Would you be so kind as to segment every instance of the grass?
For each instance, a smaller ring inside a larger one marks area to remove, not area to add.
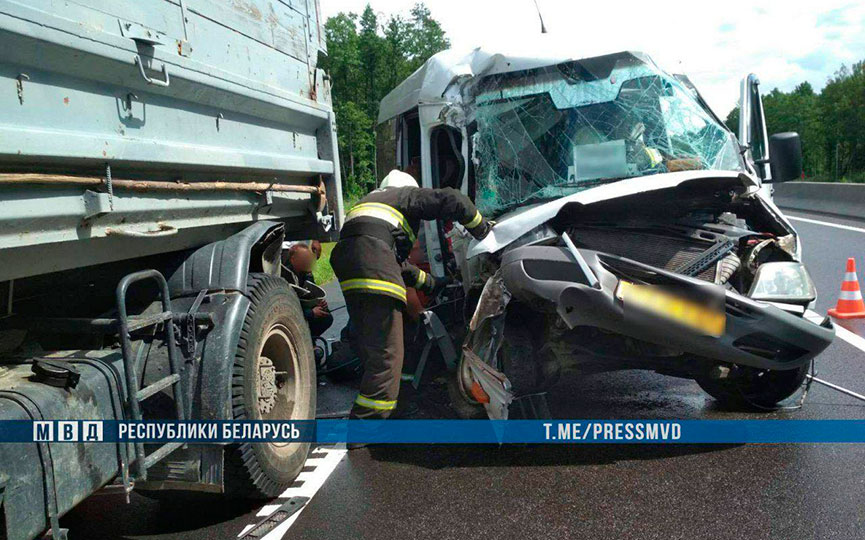
[[[318,285],[322,285],[334,279],[334,273],[330,263],[330,255],[336,243],[322,243],[322,253],[321,257],[317,262],[313,271],[314,280]]]
[[[330,263],[330,255],[335,245],[335,241],[330,243],[322,243],[322,253],[321,257],[317,262],[313,272],[315,282],[319,285],[323,285],[336,278]],[[355,197],[346,197],[344,200],[344,211],[347,212],[358,202],[363,195],[359,195]]]

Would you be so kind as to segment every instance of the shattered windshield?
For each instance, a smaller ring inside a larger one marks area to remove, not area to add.
[[[661,71],[652,62],[625,53],[527,71],[485,77],[473,89],[477,127],[473,153],[477,182],[476,202],[483,213],[495,215],[526,202],[562,197],[606,181],[686,170],[743,170],[735,139],[679,80]]]

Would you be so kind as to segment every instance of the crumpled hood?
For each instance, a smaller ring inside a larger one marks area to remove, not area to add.
[[[750,174],[737,171],[683,171],[631,178],[597,186],[559,199],[536,205],[527,209],[518,209],[508,213],[499,218],[495,227],[481,242],[473,241],[467,253],[467,259],[483,253],[494,253],[505,247],[531,230],[554,218],[563,207],[571,203],[577,203],[585,205],[621,197],[658,190],[672,188],[691,180],[719,178],[739,179],[745,187],[755,190],[760,187],[759,181]]]

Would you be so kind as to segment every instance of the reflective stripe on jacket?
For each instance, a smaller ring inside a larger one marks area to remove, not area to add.
[[[343,292],[360,291],[382,293],[399,299],[406,303],[406,288],[397,284],[382,280],[372,279],[356,278],[343,281],[340,281],[340,286]]]
[[[379,219],[389,223],[392,227],[400,229],[405,232],[409,240],[413,243],[416,239],[416,235],[402,213],[390,206],[380,203],[360,203],[352,208],[346,215],[345,219],[345,223],[361,217],[371,217]]]
[[[421,221],[438,219],[458,222],[471,229],[485,225],[483,218],[469,198],[453,188],[435,189],[408,187],[395,187],[374,191],[365,197],[347,213],[338,243],[331,255],[331,264],[345,294],[368,293],[388,295],[405,302],[407,286],[430,290],[434,285],[433,277],[404,262],[414,244]]]

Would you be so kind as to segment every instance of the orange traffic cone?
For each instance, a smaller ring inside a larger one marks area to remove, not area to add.
[[[842,283],[841,291],[836,308],[828,310],[829,315],[841,319],[865,318],[865,306],[858,281],[855,268],[855,262],[853,258],[849,258],[847,262],[845,277]]]

